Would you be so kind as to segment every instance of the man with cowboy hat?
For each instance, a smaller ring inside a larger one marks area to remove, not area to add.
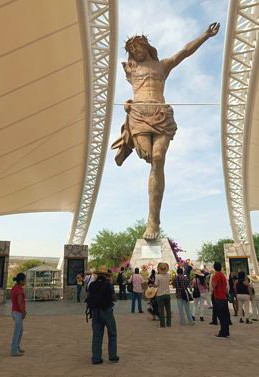
[[[89,295],[87,299],[87,302],[92,311],[92,328],[93,332],[92,345],[92,364],[100,364],[103,362],[102,355],[102,344],[105,326],[107,328],[108,336],[108,353],[110,362],[118,362],[119,358],[117,355],[117,335],[116,324],[113,312],[113,308],[114,304],[113,299],[114,298],[113,291],[109,278],[110,274],[105,266],[101,266],[99,270],[95,271],[96,279],[89,287]]]
[[[161,263],[163,262],[159,263],[157,267],[158,273],[156,276],[155,283],[155,287],[157,287],[157,299],[158,307],[160,322],[160,326],[161,328],[165,328],[166,326],[171,327],[171,313],[170,292],[169,285],[170,281],[170,277],[168,273],[169,269],[169,265],[166,263]],[[166,325],[165,323],[165,316],[164,311],[166,311]]]

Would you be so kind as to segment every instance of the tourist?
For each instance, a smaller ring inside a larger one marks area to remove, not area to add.
[[[148,287],[145,293],[145,297],[149,300],[151,300],[147,303],[149,304],[148,312],[152,315],[154,321],[158,317],[159,319],[159,314],[157,300],[156,293],[157,295],[157,288],[153,287],[155,286],[152,286]]]
[[[218,325],[218,319],[216,311],[216,308],[214,304],[214,297],[212,283],[213,277],[215,274],[215,270],[211,270],[210,274],[209,287],[209,291],[211,295],[212,309],[212,319],[210,323],[210,325]]]
[[[193,268],[191,263],[190,259],[187,259],[184,264],[184,275],[187,276],[189,285],[190,285],[191,280],[190,275]]]
[[[152,270],[148,280],[148,286],[153,286],[155,283],[156,276],[156,272],[153,268]]]
[[[119,286],[119,300],[125,299],[123,300],[126,300],[127,299],[126,294],[126,290],[127,278],[126,276],[124,267],[121,267],[120,271],[117,278],[117,283]]]
[[[143,280],[142,276],[139,273],[139,268],[135,268],[135,271],[131,276],[128,282],[133,284],[132,298],[131,313],[134,313],[135,311],[135,305],[136,299],[138,302],[138,309],[139,313],[143,313],[142,306],[142,293],[143,287],[142,289]]]
[[[86,274],[84,281],[85,287],[85,289],[87,293],[90,285],[90,284],[96,280],[95,268],[90,268],[89,274],[87,271]]]
[[[234,287],[235,281],[238,279],[233,271],[229,273],[229,293],[228,298],[230,303],[232,303],[234,311],[234,316],[237,316],[238,314],[238,303],[237,298]]]
[[[212,278],[212,284],[214,301],[213,305],[215,310],[216,315],[219,319],[221,328],[219,332],[216,337],[224,338],[229,337],[230,333],[229,332],[230,317],[229,313],[227,295],[228,297],[228,288],[227,279],[221,271],[222,267],[220,262],[215,262],[214,265],[215,273]]]
[[[79,273],[76,277],[77,294],[77,302],[80,303],[81,301],[81,296],[80,298],[81,294],[82,288],[84,284],[83,274]]]
[[[171,313],[170,290],[169,285],[170,281],[170,277],[168,272],[169,270],[169,265],[166,263],[159,263],[157,268],[158,270],[158,274],[156,275],[155,282],[155,287],[157,287],[157,292],[156,296],[157,300],[159,316],[160,320],[160,327],[163,328],[167,327],[171,327]],[[166,313],[166,323],[165,320],[165,311]]]
[[[200,321],[204,321],[205,303],[207,292],[207,287],[206,283],[205,276],[201,271],[196,269],[194,272],[195,276],[196,277],[192,280],[192,284],[193,292],[192,291],[194,301],[193,312],[193,319],[195,322],[195,316],[199,307]]]
[[[142,275],[143,280],[142,287],[142,291],[145,292],[148,287],[149,273],[148,269],[146,265],[143,265],[141,270],[140,273],[141,277]]]
[[[188,321],[190,325],[194,325],[194,323],[190,309],[190,305],[189,303],[192,298],[188,290],[189,282],[188,277],[183,274],[183,270],[180,266],[177,270],[177,277],[173,280],[173,285],[176,289],[176,296],[179,315],[180,323],[181,325],[185,325],[185,322],[184,309],[186,314]]]
[[[248,279],[247,279],[244,271],[239,271],[238,274],[237,279],[234,284],[234,289],[237,297],[238,305],[238,311],[240,320],[239,321],[240,323],[244,323],[243,317],[245,317],[245,320],[246,324],[252,324],[252,323],[249,319],[249,312],[250,296],[249,283]]]
[[[105,266],[102,266],[99,271],[96,271],[96,280],[90,284],[88,294],[87,303],[92,311],[92,328],[93,332],[92,345],[92,364],[99,364],[103,363],[102,354],[102,345],[105,326],[107,328],[108,336],[108,353],[110,362],[118,362],[119,358],[117,354],[117,335],[116,324],[113,312],[113,308],[114,304],[113,299],[113,290],[109,280],[109,273]]]
[[[253,315],[252,320],[253,321],[258,321],[259,319],[259,281],[258,276],[254,275],[250,275],[252,276],[249,276],[250,281],[251,293],[252,314]]]
[[[205,277],[206,287],[207,287],[206,294],[206,299],[209,310],[213,308],[212,304],[211,295],[209,288],[210,276],[210,272],[207,268],[205,264],[204,266],[201,270]]]
[[[23,356],[25,351],[21,347],[21,343],[23,331],[23,321],[25,318],[27,313],[26,310],[26,305],[24,288],[26,277],[24,273],[18,273],[16,277],[12,279],[17,283],[11,288],[12,317],[15,323],[11,347],[11,356]]]

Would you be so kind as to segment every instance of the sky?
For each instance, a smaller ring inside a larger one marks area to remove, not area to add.
[[[123,45],[129,36],[144,33],[158,50],[159,59],[168,57],[180,50],[184,45],[199,36],[214,20],[221,23],[220,31],[217,36],[206,41],[195,54],[184,61],[172,71],[166,83],[165,94],[166,102],[176,104],[217,104],[213,105],[203,105],[173,106],[178,129],[173,141],[168,149],[165,170],[166,184],[161,213],[161,225],[167,236],[177,241],[183,249],[187,251],[185,255],[195,259],[203,242],[217,242],[218,239],[232,237],[226,202],[221,155],[221,135],[220,112],[221,78],[228,0],[118,0],[119,8],[118,16],[119,22],[117,75],[114,108],[109,145],[100,190],[86,241],[89,245],[100,230],[105,228],[116,232],[124,230],[141,219],[146,219],[148,208],[147,183],[150,167],[144,160],[139,160],[134,151],[120,168],[114,162],[115,152],[110,149],[110,144],[120,135],[120,128],[125,118],[125,113],[121,103],[132,97],[131,87],[125,78],[121,62],[127,59]],[[67,242],[72,221],[72,213],[38,213],[34,214],[11,215],[0,217],[0,240],[11,240],[11,255],[46,256],[60,257],[63,253],[63,245]],[[259,228],[259,215],[252,214],[253,232]]]

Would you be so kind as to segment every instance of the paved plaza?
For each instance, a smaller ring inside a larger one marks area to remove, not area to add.
[[[178,314],[173,300],[173,324],[172,328],[162,329],[158,328],[158,321],[151,321],[151,316],[146,312],[142,314],[129,314],[130,301],[117,302],[115,310],[118,329],[118,353],[121,359],[117,365],[108,363],[107,346],[107,336],[105,335],[103,351],[104,364],[95,366],[91,365],[91,322],[86,323],[84,315],[84,304],[61,301],[59,302],[37,302],[28,304],[28,316],[24,323],[23,347],[26,351],[24,357],[10,358],[10,344],[13,328],[13,324],[9,314],[10,304],[8,303],[0,307],[0,377],[85,377],[89,376],[108,377],[126,376],[169,377],[177,376],[186,377],[243,377],[248,375],[259,376],[259,324],[255,323],[251,325],[239,324],[236,317],[232,317],[233,325],[230,329],[232,338],[227,339],[215,338],[214,335],[217,331],[217,327],[209,325],[211,310],[207,310],[205,322],[196,322],[195,326],[179,326],[178,321]]]

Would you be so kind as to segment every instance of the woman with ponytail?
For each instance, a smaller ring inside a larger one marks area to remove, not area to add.
[[[15,325],[14,326],[14,330],[11,347],[11,356],[23,356],[25,351],[21,349],[20,345],[22,337],[23,329],[23,321],[26,316],[26,308],[25,295],[24,288],[26,277],[24,273],[18,273],[16,277],[14,278],[15,284],[12,288],[11,293],[12,313],[12,317],[14,321]]]

